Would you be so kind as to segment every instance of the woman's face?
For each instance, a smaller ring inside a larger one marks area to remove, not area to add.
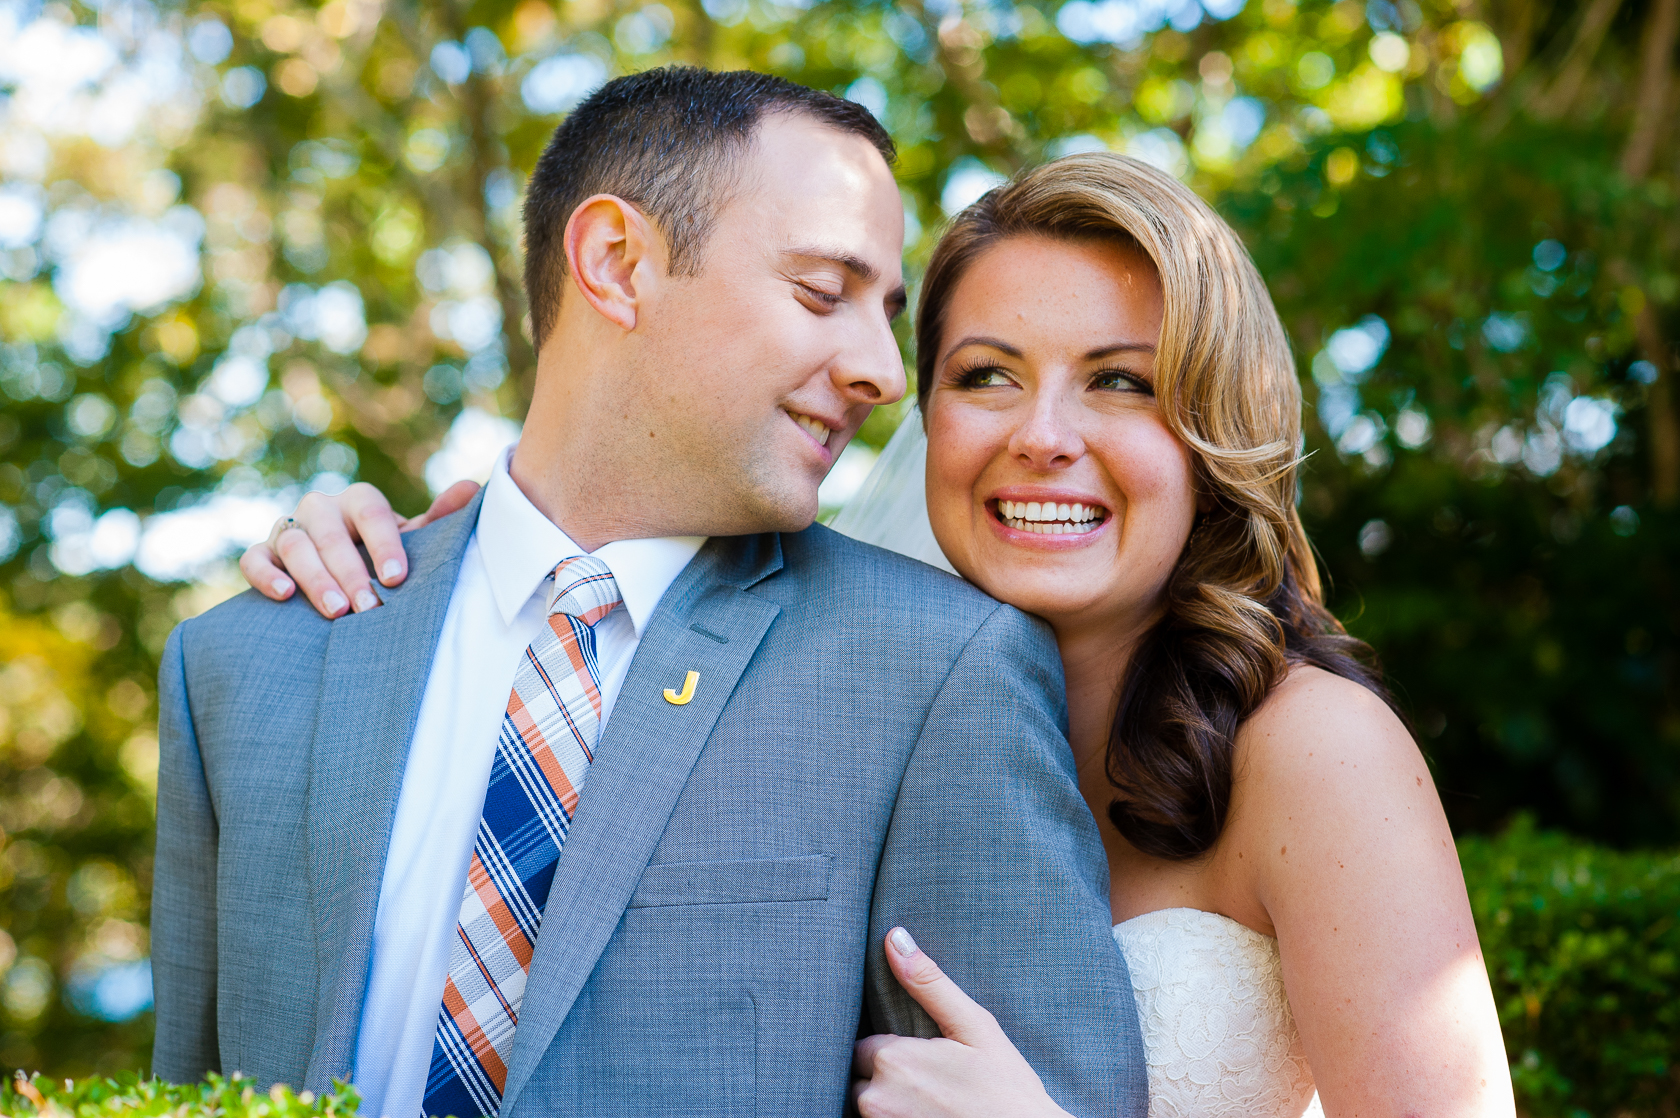
[[[1163,423],[1153,392],[1154,356],[1163,321],[1160,282],[1148,257],[1120,245],[1021,236],[1000,241],[975,258],[951,295],[928,406],[928,503],[934,534],[955,569],[991,595],[1049,621],[1061,637],[1094,629],[1126,639],[1153,621],[1161,606],[1165,585],[1190,533],[1196,510],[1191,452]]]

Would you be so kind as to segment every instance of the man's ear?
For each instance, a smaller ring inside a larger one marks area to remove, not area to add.
[[[597,194],[580,204],[569,219],[563,236],[570,279],[585,301],[605,318],[627,332],[635,329],[641,304],[651,292],[647,289],[665,269],[663,240],[651,222],[635,206],[612,194]]]

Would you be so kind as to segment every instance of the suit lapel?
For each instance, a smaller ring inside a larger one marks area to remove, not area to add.
[[[779,537],[769,535],[711,540],[668,591],[648,624],[601,741],[551,888],[514,1039],[501,1112],[507,1114],[555,1036],[619,922],[696,761],[736,685],[780,608],[744,589],[781,567]],[[665,688],[680,694],[689,671],[700,673],[691,700],[680,705],[665,700]]]
[[[412,574],[399,589],[386,591],[384,607],[334,621],[328,644],[312,751],[305,817],[309,856],[308,874],[315,929],[319,977],[315,1045],[304,1082],[318,1092],[351,1072],[379,892],[402,778],[434,652],[453,591],[462,555],[475,527],[481,497],[459,512],[408,537]]]

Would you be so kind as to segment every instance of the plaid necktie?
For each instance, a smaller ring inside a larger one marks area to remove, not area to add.
[[[593,626],[621,603],[619,591],[608,565],[589,555],[565,559],[554,571],[555,593],[544,628],[524,652],[504,715],[453,944],[423,1104],[424,1116],[497,1116],[506,1082],[506,1070],[535,944],[553,877],[600,734],[601,698]]]

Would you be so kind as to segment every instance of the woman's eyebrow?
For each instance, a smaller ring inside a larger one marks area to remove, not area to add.
[[[1156,346],[1152,343],[1133,342],[1129,343],[1119,343],[1087,352],[1083,358],[1088,361],[1093,361],[1125,353],[1145,353],[1153,355],[1156,351]]]
[[[1023,356],[1022,351],[1011,345],[998,339],[982,336],[968,336],[953,344],[946,352],[947,357],[958,350],[971,345],[979,345],[998,350],[1011,357],[1019,359]]]
[[[1088,351],[1083,359],[1089,362],[1127,353],[1140,353],[1155,354],[1157,348],[1153,343],[1139,342],[1121,342]],[[946,356],[970,345],[979,345],[994,349],[1014,358],[1022,358],[1022,352],[1017,348],[999,339],[983,336],[968,336],[955,343],[947,351]]]

